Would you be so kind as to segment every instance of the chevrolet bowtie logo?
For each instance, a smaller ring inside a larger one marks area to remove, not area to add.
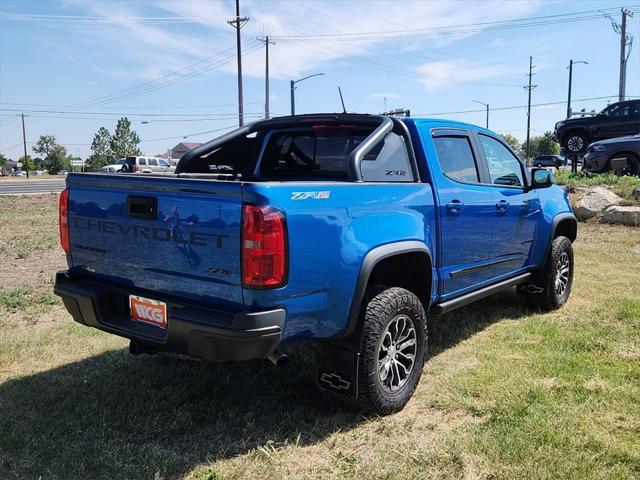
[[[341,390],[349,390],[350,386],[351,386],[351,382],[345,380],[340,376],[334,373],[323,373],[320,377],[320,382],[326,384],[330,387],[334,389]]]

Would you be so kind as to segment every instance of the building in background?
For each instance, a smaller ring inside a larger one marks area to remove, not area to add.
[[[174,159],[179,159],[187,152],[192,149],[202,145],[202,143],[181,142],[179,143],[171,149],[171,157]]]

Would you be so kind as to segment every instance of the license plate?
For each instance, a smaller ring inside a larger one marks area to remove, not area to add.
[[[167,313],[166,303],[133,295],[129,295],[130,317],[132,321],[138,321],[158,326],[163,329],[167,328]]]

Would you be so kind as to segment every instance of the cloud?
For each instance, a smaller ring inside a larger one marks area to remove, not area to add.
[[[511,73],[510,68],[505,65],[473,66],[467,59],[452,59],[454,60],[432,62],[421,65],[416,70],[419,74],[424,76],[420,81],[428,92],[433,92],[454,85],[459,85],[460,82],[476,82],[480,84],[485,80],[506,75]]]
[[[244,2],[240,14],[251,18],[241,30],[244,43],[243,70],[246,76],[261,78],[264,73],[264,54],[255,37],[264,34],[274,35],[277,44],[270,49],[271,72],[274,78],[287,79],[300,77],[343,62],[350,67],[361,69],[368,66],[374,69],[398,61],[399,54],[411,61],[412,53],[430,47],[454,43],[475,33],[432,38],[420,37],[393,40],[373,35],[355,40],[330,37],[335,34],[395,31],[402,33],[411,30],[440,28],[527,16],[539,6],[539,0],[504,2],[500,0],[432,2],[418,2],[408,5],[403,2],[346,2],[338,4],[327,0],[319,1],[292,2],[285,0],[271,0],[267,2]],[[102,69],[118,75],[123,71],[146,78],[155,78],[226,49],[232,49],[227,62],[214,69],[235,76],[236,68],[232,55],[235,45],[235,31],[226,21],[235,16],[232,2],[158,0],[154,3],[97,1],[87,3],[72,1],[65,2],[75,9],[105,19],[97,25],[85,25],[84,33],[109,50],[116,50],[118,54],[109,56],[108,65],[102,65]],[[421,71],[440,70],[451,62],[438,61],[420,66]],[[327,35],[317,39],[292,39],[285,36],[310,34]],[[169,17],[165,22],[158,17]]]

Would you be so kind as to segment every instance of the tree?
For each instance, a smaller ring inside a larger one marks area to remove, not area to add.
[[[0,170],[4,169],[6,166],[8,160],[4,155],[0,154]]]
[[[60,170],[65,169],[65,161],[67,156],[67,152],[65,148],[57,143],[55,136],[51,135],[42,135],[33,147],[33,151],[44,156],[43,166],[53,175],[57,174]]]
[[[519,140],[510,134],[506,133],[507,134],[501,134],[501,136],[506,143],[511,147],[518,156],[523,157],[524,155],[523,149],[521,143],[518,141]]]
[[[118,122],[114,133],[110,141],[110,148],[115,158],[123,158],[129,156],[136,156],[141,154],[141,151],[138,147],[140,139],[137,133],[131,129],[131,123],[127,117],[122,117]]]
[[[104,166],[114,162],[115,158],[116,158],[111,148],[111,144],[112,138],[108,130],[104,127],[100,127],[98,131],[94,136],[91,146],[92,154],[87,161],[87,167],[93,170],[97,170]]]
[[[50,175],[55,175],[64,169],[68,169],[67,152],[65,148],[60,145],[56,144],[50,149],[49,154],[45,159],[45,164],[47,168]]]
[[[32,148],[35,153],[43,155],[45,158],[49,156],[50,152],[57,144],[55,136],[51,135],[43,135],[39,137],[39,138],[36,144]]]
[[[21,169],[26,169],[30,171],[32,171],[36,169],[34,160],[31,156],[27,155],[25,159],[25,156],[21,156],[18,160],[18,162],[22,164]]]
[[[548,131],[542,135],[531,138],[530,143],[530,154],[533,158],[539,155],[556,155],[560,154],[560,148],[559,144],[554,141],[552,132]]]

